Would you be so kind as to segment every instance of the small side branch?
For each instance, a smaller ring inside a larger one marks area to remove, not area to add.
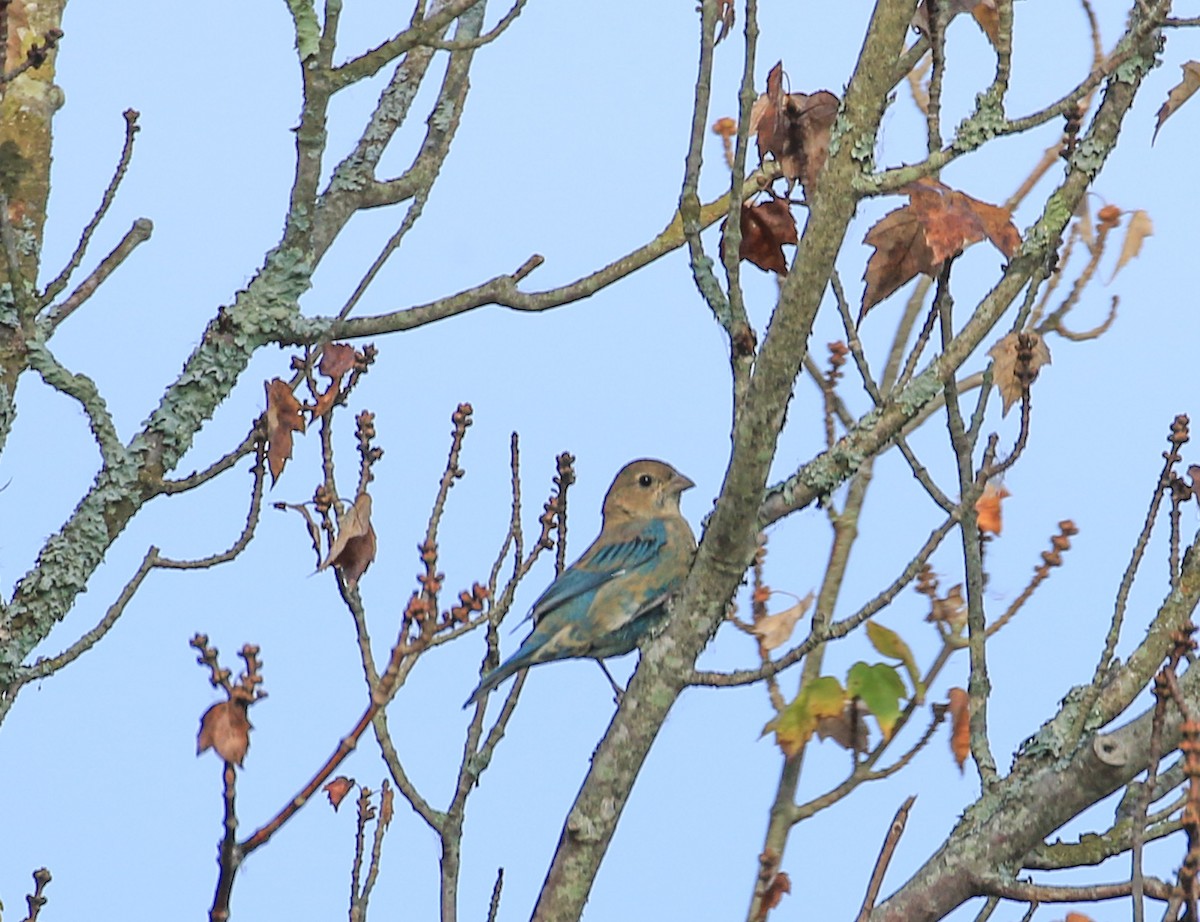
[[[131,161],[135,137],[140,128],[137,123],[140,113],[133,109],[127,109],[123,114],[125,122],[125,138],[122,152],[113,175],[92,218],[84,229],[73,253],[63,269],[46,287],[40,298],[40,305],[44,306],[48,304],[64,290],[71,276],[81,263],[89,245],[93,235],[109,209]]]
[[[137,218],[117,246],[98,264],[93,271],[64,301],[48,310],[45,317],[46,322],[51,329],[56,327],[88,299],[112,273],[118,267],[125,261],[135,248],[150,238],[153,230],[153,223],[148,218]]]
[[[893,818],[870,879],[862,907],[857,918],[857,922],[866,922],[878,896],[885,874],[905,827],[910,810],[917,796],[911,795],[903,802]]]

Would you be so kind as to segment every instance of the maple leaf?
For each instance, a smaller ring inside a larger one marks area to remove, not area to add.
[[[900,190],[910,198],[910,204],[890,211],[868,230],[863,242],[876,249],[869,259],[864,274],[866,283],[859,321],[872,308],[920,273],[935,277],[947,258],[960,254],[969,245],[987,239],[1009,259],[1020,247],[1021,239],[1008,210],[979,200],[931,179],[923,179],[907,185]]]
[[[1000,535],[1002,528],[1002,518],[1001,507],[1002,501],[1012,494],[1001,483],[990,482],[985,485],[982,493],[975,503],[975,508],[977,516],[977,524],[980,532]]]
[[[1029,331],[1009,333],[995,344],[987,353],[993,360],[993,380],[1001,395],[1002,401],[1002,415],[1006,415],[1014,404],[1023,397],[1026,390],[1035,381],[1042,366],[1052,363],[1048,347],[1040,334]]]
[[[844,749],[850,749],[857,753],[865,752],[870,741],[866,721],[869,711],[867,707],[860,699],[848,700],[841,714],[831,717],[821,717],[817,719],[816,734],[822,740],[830,738]]]
[[[921,179],[907,185],[901,190],[910,197],[911,204],[925,228],[926,238],[939,264],[950,256],[959,254],[968,246],[987,237],[1006,257],[1011,258],[1020,246],[1020,234],[1012,223],[1010,212],[1006,209],[981,201],[932,179]]]
[[[796,226],[787,201],[780,199],[772,199],[755,205],[743,204],[740,213],[741,238],[738,256],[767,271],[774,271],[781,275],[787,275],[787,262],[782,250],[782,244],[796,244],[798,239]],[[724,256],[724,223],[722,227],[721,251]]]
[[[864,274],[866,284],[863,301],[858,320],[861,321],[869,309],[889,296],[920,273],[935,275],[940,265],[926,241],[922,224],[908,206],[903,206],[883,216],[866,234],[863,242],[875,247],[876,251],[868,261]]]
[[[1183,80],[1170,90],[1167,97],[1157,114],[1157,121],[1152,140],[1153,144],[1164,122],[1200,88],[1200,62],[1194,60],[1182,63]]]
[[[327,795],[331,804],[336,812],[344,799],[353,789],[355,784],[354,780],[345,776],[338,776],[327,783],[323,788]]]
[[[755,133],[761,160],[768,152],[777,160],[790,185],[799,180],[809,194],[827,159],[830,135],[841,100],[828,90],[819,90],[813,93],[783,93],[783,62],[779,61],[768,73],[766,92],[758,97],[751,109],[749,131]]]
[[[970,752],[970,735],[969,724],[970,710],[969,695],[964,689],[957,687],[951,687],[948,693],[949,702],[948,707],[952,720],[952,728],[950,746],[961,773],[964,768],[965,762]]]
[[[376,549],[376,535],[370,521],[372,502],[370,495],[363,491],[356,499],[352,507],[339,519],[338,533],[325,560],[317,567],[318,573],[331,566],[337,566],[347,583],[354,585],[374,560]]]
[[[815,597],[811,590],[805,597],[792,606],[779,612],[757,618],[749,631],[758,637],[764,651],[769,652],[781,646],[788,641],[798,621],[811,606]]]
[[[225,761],[241,766],[249,747],[249,732],[252,728],[247,715],[247,702],[236,697],[216,703],[206,710],[201,719],[197,740],[197,756],[211,747]]]
[[[867,635],[874,648],[883,656],[900,660],[908,673],[914,689],[914,701],[919,704],[923,700],[924,688],[915,659],[910,648],[897,633],[870,619],[867,623]]]
[[[842,712],[846,699],[845,693],[837,679],[830,676],[816,678],[806,683],[794,700],[764,727],[763,734],[774,730],[777,743],[788,758],[794,757],[813,733],[821,717],[837,717]]]
[[[885,740],[890,738],[900,714],[899,702],[906,692],[903,681],[893,666],[886,664],[869,664],[857,661],[850,669],[847,678],[846,693],[861,700],[868,710],[876,719]]]
[[[1146,237],[1153,235],[1153,224],[1147,212],[1143,210],[1137,210],[1132,213],[1127,229],[1118,261],[1109,279],[1109,284],[1113,281],[1120,270],[1133,259],[1139,255],[1143,243]]]
[[[305,432],[305,423],[300,404],[288,384],[278,377],[266,383],[267,408],[266,413],[268,450],[267,455],[273,486],[281,474],[287,461],[292,457],[293,440],[292,435],[293,431]]]

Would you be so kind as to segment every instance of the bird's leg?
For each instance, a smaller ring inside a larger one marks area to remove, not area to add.
[[[623,698],[625,690],[617,683],[610,673],[602,660],[596,659],[597,663],[604,673],[614,691],[614,702],[619,706]]]

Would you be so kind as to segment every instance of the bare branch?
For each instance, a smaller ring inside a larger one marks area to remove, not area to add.
[[[137,123],[140,113],[132,109],[127,109],[123,114],[125,122],[125,137],[122,151],[113,175],[92,218],[84,229],[74,251],[62,271],[46,287],[40,298],[40,305],[44,306],[50,303],[67,285],[71,276],[81,263],[93,235],[115,198],[116,194],[131,161],[135,137],[140,128]]]

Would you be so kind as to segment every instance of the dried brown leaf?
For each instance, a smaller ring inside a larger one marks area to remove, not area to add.
[[[796,244],[798,239],[796,225],[786,200],[772,199],[755,205],[743,204],[740,214],[740,221],[742,237],[739,249],[739,256],[762,269],[783,275],[787,274],[787,261],[782,250],[782,244]],[[721,246],[724,254],[724,228],[723,224]]]
[[[267,407],[266,411],[268,450],[268,463],[273,485],[282,472],[286,463],[292,456],[293,443],[292,432],[305,432],[305,421],[301,411],[301,406],[288,384],[278,377],[266,383]]]
[[[868,231],[863,241],[877,249],[869,259],[864,275],[866,285],[860,320],[870,308],[920,273],[935,276],[946,259],[961,253],[968,246],[987,238],[1007,257],[1011,258],[1020,247],[1021,239],[1008,210],[979,200],[931,179],[923,179],[906,185],[902,191],[910,197],[910,204],[889,212]]]
[[[345,374],[354,368],[356,360],[356,354],[353,346],[345,343],[334,343],[326,346],[324,350],[318,367],[321,374],[332,379],[338,380]]]
[[[779,872],[774,877],[764,893],[761,901],[760,910],[761,917],[765,918],[766,914],[778,906],[784,894],[791,894],[791,885],[789,875],[785,872]]]
[[[792,606],[779,612],[758,618],[750,628],[751,633],[758,637],[764,651],[769,652],[781,646],[788,641],[798,621],[810,609],[815,597],[812,591]]]
[[[355,784],[354,780],[345,776],[338,776],[327,783],[323,788],[326,793],[333,808],[336,812],[344,799],[353,789]]]
[[[998,34],[998,16],[996,8],[996,0],[942,0],[940,4],[947,25],[951,19],[963,12],[971,12],[976,21],[992,43],[996,45]],[[911,22],[913,28],[928,36],[930,31],[928,0],[922,0],[917,9]]]
[[[813,93],[784,93],[782,62],[778,62],[769,73],[766,91],[752,105],[749,131],[756,136],[761,159],[769,153],[778,161],[785,177],[791,182],[800,181],[809,193],[827,159],[830,134],[841,102],[836,95],[826,90],[819,90]]]
[[[1087,198],[1081,197],[1076,210],[1076,233],[1088,248],[1090,252],[1094,252],[1096,239]]]
[[[993,46],[997,45],[999,37],[999,17],[996,0],[979,0],[971,10],[973,17]]]
[[[201,718],[197,741],[197,756],[211,747],[225,761],[241,766],[250,744],[249,732],[252,728],[247,715],[247,702],[236,697],[212,705]]]
[[[959,583],[949,589],[943,598],[933,598],[931,612],[926,618],[926,622],[938,622],[946,624],[954,630],[961,630],[966,622],[966,605],[963,593],[963,584]]]
[[[935,274],[939,265],[926,241],[923,225],[908,205],[887,213],[867,233],[863,241],[877,250],[868,260],[864,274],[865,286],[863,301],[858,318],[860,322],[870,308],[889,296],[920,273]]]
[[[822,740],[831,739],[843,748],[859,753],[865,752],[869,744],[869,734],[866,719],[870,714],[870,710],[862,700],[856,698],[846,702],[841,715],[818,717],[816,724],[816,734]]]
[[[1000,392],[1003,404],[1002,412],[1005,416],[1012,406],[1021,399],[1026,387],[1030,386],[1037,377],[1041,367],[1052,362],[1049,349],[1041,335],[1035,332],[1014,332],[1007,335],[997,342],[987,353],[993,360],[993,380]]]
[[[1153,143],[1164,122],[1188,100],[1200,87],[1200,62],[1194,60],[1182,63],[1183,80],[1170,90],[1166,99],[1158,111],[1156,127],[1152,139]]]
[[[961,773],[964,768],[965,762],[970,752],[970,731],[969,727],[970,711],[970,700],[967,691],[958,687],[951,687],[948,692],[949,702],[948,708],[952,719],[951,750]]]
[[[1003,500],[1012,494],[1001,484],[994,482],[990,482],[985,485],[983,492],[977,500],[975,506],[977,517],[977,525],[981,533],[1001,534],[1002,528],[1002,512],[1001,507]]]
[[[388,781],[384,779],[381,793],[380,822],[385,828],[389,826],[394,816],[394,792]]]
[[[370,521],[372,502],[370,495],[363,491],[356,499],[352,507],[339,520],[338,533],[326,559],[318,566],[318,572],[332,566],[338,567],[348,584],[354,585],[374,560],[376,549],[376,536]]]
[[[1120,270],[1128,263],[1139,255],[1143,243],[1146,237],[1153,235],[1153,225],[1150,217],[1145,210],[1137,210],[1132,213],[1127,229],[1118,261],[1109,279],[1109,284],[1113,281]]]

